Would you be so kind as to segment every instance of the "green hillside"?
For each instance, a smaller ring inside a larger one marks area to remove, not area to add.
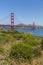
[[[13,31],[7,30],[9,31],[1,30],[0,31],[0,65],[43,65],[43,59],[42,61],[43,57],[43,38],[35,36],[32,34],[31,33],[27,34],[22,32],[22,33],[17,31]]]

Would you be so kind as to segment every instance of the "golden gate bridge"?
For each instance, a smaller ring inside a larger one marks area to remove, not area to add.
[[[0,28],[2,26],[7,26],[8,28],[8,26],[12,29],[10,30],[14,30],[15,27],[20,27],[18,28],[23,27],[21,28],[26,27],[24,28],[28,27],[27,28],[29,27],[25,25],[16,26],[18,25],[15,26],[15,18],[14,13],[11,13],[10,16],[10,21],[11,19],[10,23],[12,24],[0,24]],[[31,28],[34,29],[35,27],[35,22],[33,22],[33,24]],[[8,17],[3,18],[6,19]],[[0,20],[0,22],[1,22],[1,21]]]

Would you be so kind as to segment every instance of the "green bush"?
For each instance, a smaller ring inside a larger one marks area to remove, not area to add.
[[[27,38],[24,40],[24,44],[25,43],[32,46],[36,46],[40,45],[40,42],[36,39],[35,39],[31,38],[33,39]]]
[[[32,59],[33,53],[33,48],[30,46],[23,44],[14,44],[11,49],[10,56],[13,58],[21,59],[21,58],[26,60],[27,58],[28,60]]]
[[[4,49],[1,45],[0,48],[0,52],[4,52]]]
[[[38,57],[36,58],[41,57],[41,48],[39,47],[35,47],[33,51],[34,55],[34,57]]]
[[[13,58],[20,59],[29,60],[29,61],[35,58],[41,57],[41,48],[37,46],[33,47],[31,45],[27,45],[23,43],[22,44],[18,43],[19,44],[14,44],[11,49],[10,56]]]
[[[16,33],[18,34],[13,34],[13,37],[18,40],[23,40],[24,42],[25,38],[26,38],[24,33]]]

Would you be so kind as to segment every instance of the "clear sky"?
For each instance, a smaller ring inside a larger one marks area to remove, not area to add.
[[[10,14],[12,12],[16,13],[15,14],[15,24],[23,23],[26,24],[32,24],[34,20],[37,26],[38,25],[42,25],[43,27],[43,0],[0,0],[0,24],[9,24],[10,22],[10,16],[9,16]],[[7,17],[8,15],[9,17],[8,20]],[[6,21],[5,19],[6,17]]]

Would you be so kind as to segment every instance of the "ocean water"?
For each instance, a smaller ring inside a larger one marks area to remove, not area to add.
[[[18,28],[20,29],[16,29],[17,31],[27,33],[31,33],[35,35],[35,36],[39,36],[43,37],[43,29],[33,29],[35,30],[24,29]]]

